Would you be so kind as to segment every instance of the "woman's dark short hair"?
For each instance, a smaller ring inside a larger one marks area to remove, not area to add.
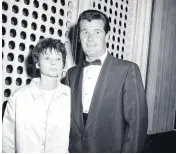
[[[47,49],[51,49],[50,50],[54,49],[57,53],[61,53],[62,57],[63,65],[63,67],[65,67],[66,59],[66,50],[64,44],[58,39],[47,38],[40,40],[37,44],[32,51],[32,57],[35,64],[38,62],[39,56],[41,54],[46,53]]]
[[[79,15],[78,24],[78,34],[80,30],[80,23],[82,20],[86,20],[90,22],[90,21],[95,20],[102,20],[104,23],[104,28],[106,35],[110,29],[109,22],[109,20],[107,16],[103,13],[97,10],[87,10],[83,12]]]

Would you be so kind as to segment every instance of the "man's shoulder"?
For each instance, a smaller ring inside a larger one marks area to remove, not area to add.
[[[67,72],[69,72],[71,74],[77,72],[81,66],[82,65],[76,65],[74,66],[70,68],[69,68]]]
[[[116,58],[112,56],[113,58],[112,57],[113,63],[114,65],[118,65],[120,67],[127,67],[128,68],[132,66],[137,66],[137,64],[133,62],[128,60],[124,60],[122,59]]]

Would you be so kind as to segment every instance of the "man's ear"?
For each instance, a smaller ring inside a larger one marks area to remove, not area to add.
[[[36,63],[36,68],[39,69],[40,67],[39,62]]]
[[[110,36],[108,32],[105,37],[105,40],[107,43],[110,38]]]

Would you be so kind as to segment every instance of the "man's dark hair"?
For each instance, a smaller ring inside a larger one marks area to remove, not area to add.
[[[58,39],[46,38],[41,40],[37,43],[37,44],[32,51],[32,57],[35,64],[38,62],[39,56],[41,54],[42,54],[46,53],[47,49],[50,49],[50,53],[53,48],[56,51],[54,52],[61,53],[62,57],[63,67],[65,67],[66,59],[66,50],[64,44]]]
[[[110,29],[109,22],[109,18],[103,13],[97,10],[87,10],[83,12],[79,15],[78,22],[78,35],[80,31],[80,23],[82,20],[86,20],[90,22],[90,21],[95,20],[102,20],[104,23],[104,28],[106,35]]]

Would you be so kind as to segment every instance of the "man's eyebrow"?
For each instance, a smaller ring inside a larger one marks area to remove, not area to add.
[[[101,29],[96,29],[94,30],[103,31],[102,29]]]
[[[104,31],[101,29],[95,29],[93,30],[100,31]],[[81,32],[86,30],[87,29],[85,28],[80,31]]]

